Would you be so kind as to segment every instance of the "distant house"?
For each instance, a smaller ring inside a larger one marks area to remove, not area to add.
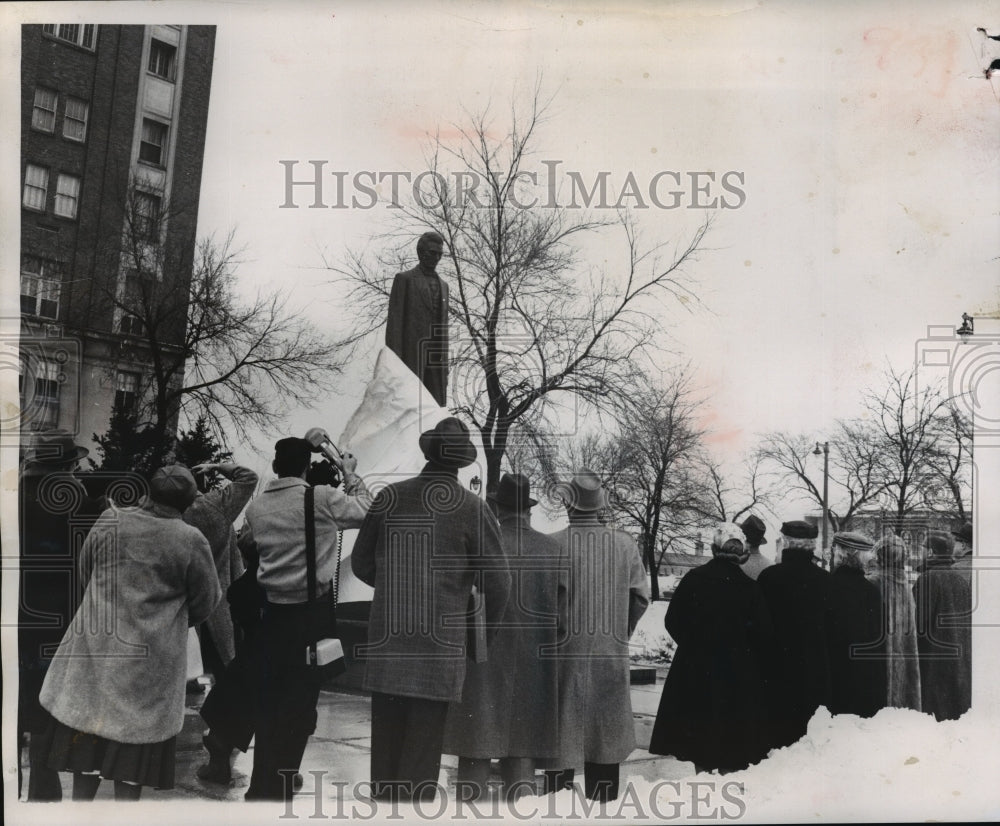
[[[692,552],[664,552],[659,560],[658,573],[663,576],[672,576],[681,577],[690,570],[707,562],[709,557],[706,555],[704,542],[699,537],[693,541]]]

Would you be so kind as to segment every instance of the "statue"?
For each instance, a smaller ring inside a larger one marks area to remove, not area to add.
[[[436,267],[443,254],[444,238],[435,231],[422,234],[417,243],[418,267],[395,275],[390,295],[385,343],[418,376],[439,406],[446,407],[448,363],[448,285],[436,274]]]

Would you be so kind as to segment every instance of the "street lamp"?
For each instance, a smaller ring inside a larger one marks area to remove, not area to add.
[[[822,449],[818,441],[812,454],[817,456],[822,453],[824,458],[823,465],[822,521],[821,524],[821,556],[824,561],[826,560],[828,531],[828,492],[829,470],[829,442],[827,441],[822,444]]]
[[[963,343],[967,343],[969,339],[974,333],[974,319],[975,318],[966,313],[962,313],[962,325],[956,331],[956,333],[961,339]]]

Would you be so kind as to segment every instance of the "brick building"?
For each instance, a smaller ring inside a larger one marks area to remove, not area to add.
[[[142,319],[129,312],[131,300],[180,297],[181,312],[156,332],[164,348],[176,347],[184,333],[184,316],[195,251],[198,205],[215,40],[215,26],[49,24],[22,26],[21,103],[21,397],[23,434],[58,428],[78,435],[81,444],[106,431],[114,404],[139,408],[149,387],[150,353]]]

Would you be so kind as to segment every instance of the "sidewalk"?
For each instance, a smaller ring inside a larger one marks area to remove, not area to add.
[[[323,772],[318,777],[325,789],[323,800],[351,800],[358,785],[369,781],[370,727],[370,698],[363,694],[323,690],[319,698],[317,730],[308,743],[301,767],[305,785],[299,795],[313,800],[316,777],[309,772]],[[253,759],[253,743],[246,754],[237,752],[233,783],[228,787],[200,781],[194,771],[208,759],[201,740],[205,726],[197,710],[203,701],[205,694],[188,694],[184,728],[178,739],[175,788],[168,791],[143,789],[143,800],[199,800],[242,801],[249,782]],[[646,751],[663,685],[663,674],[660,668],[655,685],[633,685],[631,691],[638,747],[621,767],[621,779],[637,775],[648,780],[678,780],[693,774],[693,765],[672,758],[651,755]],[[446,787],[453,785],[457,758],[447,755],[442,759],[442,772],[439,782]],[[113,800],[113,783],[101,783],[98,800]],[[70,774],[61,774],[65,799],[69,799],[72,781]],[[25,764],[25,790],[27,786],[27,768]],[[26,762],[26,748],[21,757]]]

